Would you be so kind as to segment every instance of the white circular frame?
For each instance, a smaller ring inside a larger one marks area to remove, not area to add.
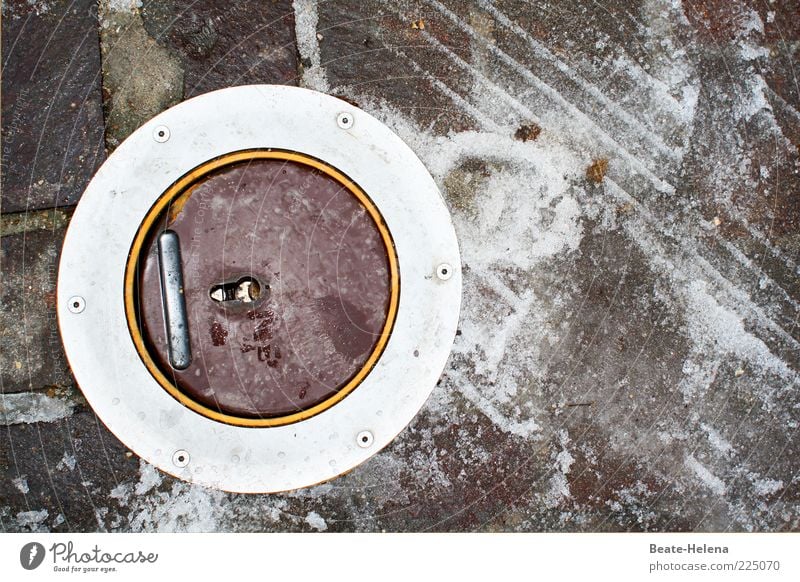
[[[437,383],[446,363],[457,329],[462,286],[458,244],[450,215],[433,179],[412,150],[386,126],[362,110],[334,97],[297,87],[254,85],[220,90],[190,99],[151,119],[123,142],[99,169],[82,196],[67,231],[60,262],[57,293],[59,327],[70,367],[88,402],[110,431],[140,457],[178,478],[227,491],[259,493],[286,491],[325,482],[354,468],[391,442],[415,416]],[[129,251],[140,224],[155,201],[183,174],[213,158],[242,149],[286,149],[318,158],[344,173],[365,191],[381,213],[396,245],[401,293],[394,328],[382,355],[363,382],[340,402],[309,419],[278,427],[238,427],[212,420],[180,404],[154,379],[139,356],[127,326],[124,304],[124,274]],[[85,307],[79,314],[69,310],[70,297],[82,296]],[[183,468],[172,461],[177,450],[187,452],[190,460]],[[161,126],[168,128],[169,140],[154,142],[154,130]],[[444,281],[436,273],[441,264],[452,266],[452,275]],[[343,130],[338,117],[349,113],[353,122]],[[366,448],[358,437],[369,432],[372,442]]]

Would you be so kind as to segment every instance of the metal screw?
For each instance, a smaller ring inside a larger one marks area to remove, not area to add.
[[[352,113],[341,112],[337,117],[337,123],[339,127],[346,130],[352,128],[354,124],[354,119]]]
[[[169,140],[170,136],[170,130],[166,126],[160,125],[155,128],[153,133],[153,137],[156,142],[163,143]]]
[[[357,434],[356,440],[358,445],[362,448],[369,448],[373,444],[374,440],[373,434],[369,431],[364,430]]]
[[[190,459],[190,454],[186,451],[181,449],[174,452],[172,459],[173,463],[180,468],[186,467],[189,463]]]
[[[76,314],[80,313],[84,310],[86,305],[84,298],[78,296],[74,296],[69,299],[68,303],[68,307],[69,311]]]
[[[436,269],[436,273],[437,277],[441,280],[447,280],[451,278],[453,273],[453,269],[450,265],[446,263],[441,263]]]

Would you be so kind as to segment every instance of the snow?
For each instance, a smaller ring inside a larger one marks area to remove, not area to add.
[[[301,83],[304,87],[326,93],[330,90],[324,69],[321,65],[321,60],[318,33],[318,13],[317,0],[292,0],[295,13],[295,27],[298,51],[302,60],[312,63],[310,67],[304,68]]]
[[[693,472],[702,485],[709,489],[715,494],[723,497],[726,493],[726,488],[724,482],[716,476],[706,467],[702,464],[692,455],[688,455],[685,462],[686,466]]]
[[[559,506],[567,499],[571,499],[571,494],[567,476],[570,472],[574,459],[567,449],[570,439],[567,431],[562,429],[557,436],[562,449],[554,457],[555,470],[549,481],[548,489],[544,497],[544,502],[547,507],[553,508]]]
[[[776,493],[784,488],[784,482],[781,480],[762,478],[758,478],[754,480],[754,489],[757,496],[768,496]]]
[[[710,353],[720,357],[731,356],[740,361],[748,362],[754,367],[766,373],[773,374],[785,380],[796,380],[796,374],[790,370],[785,362],[773,354],[763,341],[745,329],[741,316],[720,304],[708,293],[709,285],[703,281],[693,279],[686,288],[687,314],[689,318],[688,332],[693,344],[693,356],[686,360],[684,367],[685,378],[679,386],[687,401],[695,396],[704,392],[715,379],[720,365],[718,358],[709,358]],[[767,406],[771,406],[771,393],[762,390],[761,395]]]
[[[313,511],[309,512],[305,519],[306,523],[313,528],[320,532],[328,530],[327,522],[317,513]]]
[[[65,452],[62,458],[56,466],[56,470],[67,470],[71,471],[75,469],[76,465],[76,460],[74,456],[66,452]]]
[[[75,405],[74,402],[63,398],[51,397],[43,393],[20,393],[0,394],[0,424],[13,424],[43,422],[52,422],[70,416]]]
[[[544,299],[531,290],[521,294],[513,292],[497,275],[500,269],[534,269],[536,265],[561,254],[575,252],[582,238],[581,210],[578,200],[579,192],[569,183],[584,170],[574,153],[542,137],[535,142],[521,142],[504,133],[500,135],[468,131],[444,137],[426,134],[400,114],[379,104],[366,104],[367,109],[395,130],[414,150],[440,184],[466,161],[473,159],[487,160],[496,169],[482,184],[475,184],[475,206],[455,215],[463,263],[470,268],[465,275],[465,287],[487,287],[499,296],[500,304],[492,296],[468,294],[465,299],[461,338],[453,352],[468,357],[476,374],[493,382],[498,389],[487,395],[463,370],[453,370],[451,378],[455,387],[505,431],[523,437],[533,436],[539,429],[532,410],[508,411],[502,409],[516,394],[515,379],[499,365],[523,334],[535,336],[525,340],[528,361],[535,361],[537,344],[548,336],[557,335],[557,330],[533,324],[544,310]],[[506,305],[512,314],[487,306],[487,301],[499,306]]]
[[[134,494],[138,496],[143,495],[149,492],[153,489],[159,486],[162,482],[162,477],[160,472],[152,465],[142,462],[140,470],[140,479],[134,489]]]
[[[143,4],[142,0],[107,0],[109,10],[116,12],[129,13],[134,13],[137,9],[141,8]]]
[[[18,526],[33,532],[45,532],[49,531],[47,527],[43,525],[44,521],[48,518],[49,512],[45,509],[40,510],[35,510],[20,512],[16,514],[16,521]]]
[[[24,477],[18,477],[13,479],[12,478],[12,483],[21,493],[25,494],[29,493],[29,487],[27,481]]]
[[[552,509],[562,504],[565,500],[570,498],[571,495],[567,479],[565,475],[561,473],[555,473],[550,479],[548,483],[548,488],[543,499],[545,506]]]
[[[129,522],[122,527],[127,531],[138,532],[212,532],[218,530],[221,517],[224,511],[224,493],[183,482],[174,482],[168,491],[160,491],[156,488],[161,484],[161,477],[156,468],[141,460],[140,471],[140,478],[133,491],[126,496],[123,491],[116,490],[118,500],[126,505]]]
[[[701,423],[701,428],[707,433],[709,441],[714,448],[725,456],[731,456],[735,451],[731,443],[721,436],[719,432],[714,428],[705,423]]]

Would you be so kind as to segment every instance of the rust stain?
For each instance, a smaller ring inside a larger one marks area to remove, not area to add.
[[[520,126],[516,131],[514,137],[518,140],[525,142],[529,141],[536,140],[542,131],[541,127],[535,123],[528,123]]]
[[[225,346],[229,332],[218,322],[213,322],[210,328],[210,334],[213,346]]]
[[[278,346],[272,347],[271,344],[258,347],[258,357],[259,361],[265,362],[269,367],[274,368],[278,366],[278,361],[281,357],[280,349]]]
[[[168,216],[168,224],[172,224],[178,217],[194,191],[197,185],[189,188],[170,204]]]
[[[272,339],[273,335],[272,324],[274,320],[274,317],[270,317],[272,318],[265,319],[259,322],[255,327],[253,334],[253,341],[267,341]]]
[[[275,315],[274,311],[268,309],[266,310],[253,310],[248,312],[247,315],[250,320],[263,319],[267,319],[270,323],[274,321]]]
[[[607,158],[600,158],[593,161],[591,165],[587,168],[586,173],[588,179],[597,184],[602,182],[607,171],[609,162]]]

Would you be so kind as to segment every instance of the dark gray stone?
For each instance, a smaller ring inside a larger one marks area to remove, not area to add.
[[[20,1],[3,2],[2,17],[2,115],[3,119],[2,138],[2,213],[71,205],[77,201],[95,170],[104,160],[102,102],[100,84],[100,61],[95,2],[91,0],[68,0],[40,3]]]
[[[62,532],[107,531],[106,518],[110,501],[109,492],[116,483],[132,478],[138,471],[139,463],[135,456],[126,455],[127,450],[119,442],[91,412],[82,411],[70,417],[52,422],[14,425],[3,429],[0,440],[0,528],[7,532],[46,531]]]
[[[266,2],[255,0],[236,2],[215,2],[211,0],[170,0],[163,2],[147,2],[141,10],[145,27],[153,38],[182,58],[184,70],[184,92],[186,98],[231,86],[260,83],[267,84],[297,84],[297,53],[294,37],[294,19],[291,0],[283,0]]]
[[[468,92],[472,82],[471,76],[440,55],[422,36],[426,33],[464,59],[469,60],[470,46],[463,32],[444,25],[444,19],[434,17],[433,11],[419,2],[386,3],[375,1],[346,0],[318,3],[319,21],[318,27],[321,67],[325,70],[331,93],[357,103],[356,93],[360,99],[386,103],[412,117],[422,126],[443,134],[477,127],[474,121],[436,87],[442,81],[458,93]]]

